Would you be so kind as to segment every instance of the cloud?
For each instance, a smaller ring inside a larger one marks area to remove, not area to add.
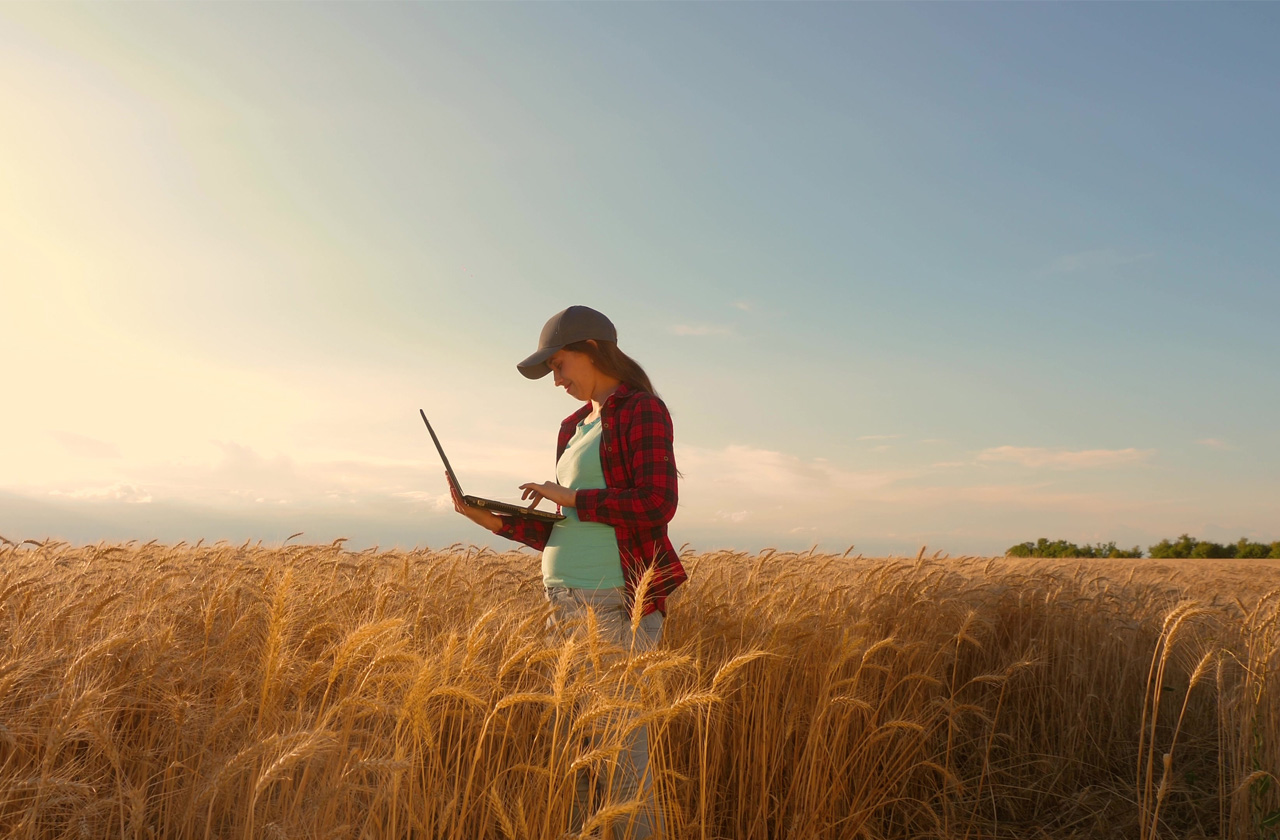
[[[215,471],[238,482],[254,483],[264,480],[275,482],[296,480],[297,472],[292,459],[282,456],[268,458],[260,454],[248,446],[232,441],[213,441],[214,445],[222,451],[222,459]]]
[[[935,512],[972,510],[1035,511],[1097,515],[1110,514],[1142,505],[1134,500],[1104,492],[1070,491],[1055,490],[1050,482],[983,484],[918,486],[907,488],[892,499],[901,508],[911,507],[931,509]]]
[[[927,544],[954,550],[973,544],[974,533],[991,542],[984,550],[1001,551],[1028,531],[1061,529],[1065,523],[1109,521],[1118,515],[1151,516],[1152,504],[1112,485],[1071,487],[1054,473],[1035,472],[995,482],[974,458],[928,466],[870,469],[744,445],[711,449],[678,444],[676,454],[682,473],[679,511],[673,527],[697,543],[780,545],[791,539],[837,543],[857,542],[863,551],[905,550]],[[1019,456],[1037,463],[1046,460],[1064,470],[1104,459],[1097,454],[1047,450],[1023,451],[1010,447],[992,451],[998,457]],[[1132,457],[1122,450],[1112,460]]]
[[[700,546],[794,546],[856,542],[864,553],[916,551],[922,543],[955,551],[996,551],[1036,533],[1059,533],[1123,522],[1170,533],[1199,509],[1171,510],[1166,502],[1138,496],[1111,481],[1090,484],[1050,470],[1080,469],[1141,460],[1150,453],[1138,450],[1062,450],[999,446],[957,461],[898,468],[811,457],[741,444],[712,448],[677,443],[676,456],[683,475],[672,539]],[[453,512],[434,451],[415,461],[347,453],[288,458],[266,454],[242,444],[222,444],[219,457],[206,464],[182,463],[118,480],[47,486],[34,495],[36,504],[0,493],[0,520],[8,529],[35,536],[59,535],[92,541],[105,537],[282,539],[303,530],[308,541],[326,541],[342,535],[362,544],[436,544],[489,539],[489,535]],[[519,446],[504,450],[459,440],[455,462],[464,461],[477,486],[467,491],[515,502],[514,480],[530,470]],[[1047,471],[1011,472],[1005,481],[981,466],[1000,462],[1038,466]],[[1232,515],[1248,505],[1232,498]],[[488,544],[511,549],[503,539]],[[1107,531],[1119,539],[1127,530]]]
[[[729,336],[733,334],[732,328],[727,326],[711,324],[678,324],[670,327],[669,331],[673,334],[683,336]]]
[[[331,451],[302,457],[262,451],[239,441],[213,441],[213,458],[204,462],[192,460],[155,463],[99,478],[54,478],[43,484],[31,484],[14,488],[20,493],[65,505],[76,504],[96,511],[106,503],[150,503],[170,509],[181,506],[234,516],[259,516],[251,511],[269,508],[292,512],[291,516],[319,518],[334,514],[407,522],[425,517],[440,521],[455,516],[439,460],[432,448],[416,459]],[[533,448],[464,439],[450,446],[450,455],[469,493],[514,502],[519,501],[519,482],[554,477],[552,446]]]
[[[82,458],[119,458],[121,454],[118,448],[113,444],[90,437],[75,433],[62,431],[51,431],[50,435],[65,449],[73,455]]]
[[[745,300],[740,300],[732,303],[732,306],[742,311],[750,311],[753,307],[751,303]]]
[[[857,441],[870,441],[889,440],[901,438],[902,434],[874,434],[870,435],[861,435],[856,438]]]
[[[344,454],[338,457],[301,460],[281,455],[267,456],[238,442],[217,442],[222,458],[210,468],[190,470],[186,482],[168,487],[174,497],[194,502],[239,506],[248,503],[260,504],[264,501],[306,507],[330,508],[334,506],[388,509],[424,505],[433,511],[452,510],[452,504],[445,487],[442,468],[432,454],[426,459],[398,459]],[[468,474],[475,478],[483,473],[474,466],[491,467],[478,457],[473,463],[468,459]]]
[[[687,480],[682,485],[682,501],[698,497],[717,500],[719,509],[752,509],[762,502],[787,503],[825,493],[822,504],[842,504],[850,500],[874,498],[883,490],[898,481],[916,475],[916,471],[896,470],[849,470],[819,458],[805,459],[787,453],[741,445],[729,445],[719,450],[677,445],[677,460]],[[683,488],[687,485],[690,492],[687,497]],[[724,503],[731,500],[732,508]]]
[[[447,493],[432,493],[424,491],[412,490],[391,494],[396,498],[406,499],[411,502],[427,504],[435,510],[451,510],[453,506],[451,495]]]
[[[1216,450],[1227,451],[1233,451],[1239,448],[1225,441],[1214,438],[1206,438],[1196,441],[1197,444]]]
[[[117,482],[110,485],[93,488],[84,488],[68,491],[61,491],[55,490],[49,491],[49,495],[62,497],[70,499],[90,501],[116,501],[134,504],[142,504],[151,503],[153,499],[151,494],[133,484]]]
[[[1108,272],[1129,265],[1152,259],[1155,255],[1151,253],[1123,254],[1111,249],[1101,249],[1062,255],[1044,269],[1045,273],[1063,275],[1070,274]]]
[[[1071,470],[1113,467],[1143,461],[1153,454],[1153,450],[1141,450],[1134,448],[1111,450],[1102,449],[1086,450],[1068,450],[1031,447],[1001,446],[984,450],[976,456],[979,462],[1002,462],[1019,464],[1026,467]]]

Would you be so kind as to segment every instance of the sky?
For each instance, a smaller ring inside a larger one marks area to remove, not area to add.
[[[672,412],[682,484],[671,539],[696,550],[761,548],[992,554],[1037,536],[1147,546],[1165,537],[1280,540],[1280,57],[1277,4],[0,4],[0,520],[0,537],[90,543],[102,540],[349,540],[348,546],[508,545],[454,513],[418,408],[427,410],[468,493],[516,501],[519,483],[553,479],[556,429],[577,404],[548,380],[528,381],[516,372],[550,314],[577,303],[606,312]]]

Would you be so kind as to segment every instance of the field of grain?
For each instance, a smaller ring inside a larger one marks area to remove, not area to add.
[[[536,554],[467,548],[353,553],[334,546],[46,545],[0,546],[0,838],[560,838],[566,827],[577,773],[607,774],[628,727],[649,726],[654,777],[671,836],[682,838],[1277,838],[1280,826],[1280,566],[1272,561],[1043,561],[933,557],[875,559],[786,552],[686,554],[690,580],[672,600],[662,647],[639,655],[608,648],[587,626],[565,646],[547,640]],[[605,800],[586,828],[596,834],[622,826],[637,803]]]

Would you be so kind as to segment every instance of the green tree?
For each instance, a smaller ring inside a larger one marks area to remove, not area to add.
[[[1118,548],[1114,542],[1078,545],[1066,540],[1052,540],[1042,537],[1034,542],[1028,541],[1012,546],[1006,550],[1005,555],[1010,557],[1031,558],[1137,558],[1143,557],[1143,552],[1139,545],[1127,550]]]
[[[1199,541],[1184,533],[1176,541],[1171,543],[1167,538],[1148,548],[1150,557],[1160,559],[1183,559],[1191,557],[1194,550]]]
[[[1173,541],[1166,538],[1147,548],[1152,559],[1184,559],[1191,558],[1224,559],[1237,558],[1248,559],[1267,558],[1280,559],[1280,541],[1268,543],[1254,542],[1242,536],[1237,542],[1225,544],[1194,538],[1185,533]],[[1005,552],[1006,556],[1025,558],[1100,558],[1123,559],[1143,558],[1144,550],[1136,545],[1129,549],[1120,549],[1114,541],[1080,545],[1062,539],[1054,540],[1042,537],[1033,542],[1029,541],[1012,546]]]
[[[1236,552],[1236,547],[1233,545],[1225,545],[1209,541],[1197,541],[1192,550],[1190,556],[1194,558],[1217,559],[1222,559],[1234,557]]]
[[[1264,543],[1252,542],[1242,536],[1235,546],[1235,556],[1238,558],[1246,558],[1250,559],[1265,558],[1269,555],[1272,547]]]

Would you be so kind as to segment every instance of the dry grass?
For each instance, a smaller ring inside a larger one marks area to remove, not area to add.
[[[561,649],[547,643],[536,556],[453,546],[439,551],[351,553],[336,546],[9,545],[0,548],[0,837],[170,838],[556,838],[565,829],[579,769],[607,774],[627,726],[651,725],[654,767],[673,836],[688,838],[1276,837],[1280,789],[1280,570],[1275,563],[996,560],[932,558],[867,559],[767,551],[757,556],[720,552],[686,557],[692,578],[673,601],[662,649],[633,656],[609,649],[590,631]],[[626,816],[636,803],[608,802],[594,821],[598,827]],[[593,732],[595,750],[584,754],[584,734]],[[625,700],[637,680],[643,702]]]

